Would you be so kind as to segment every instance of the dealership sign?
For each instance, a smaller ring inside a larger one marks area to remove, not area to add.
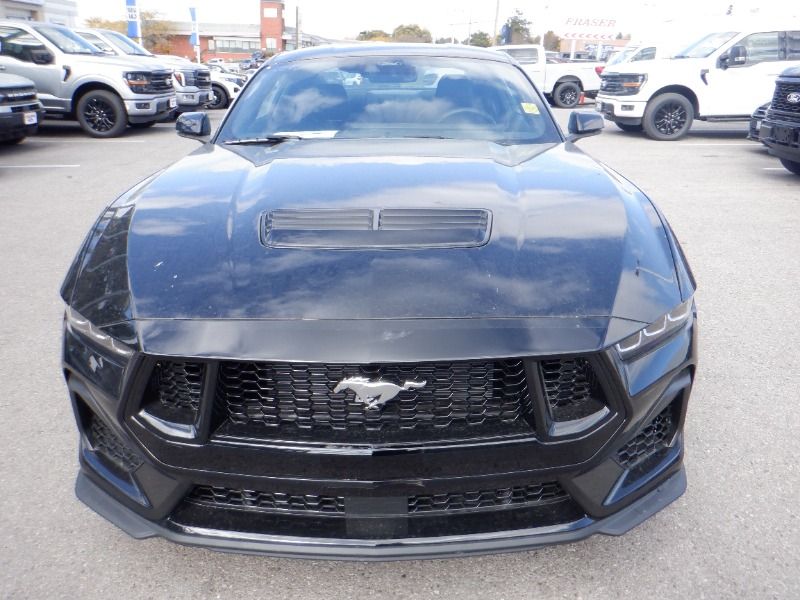
[[[559,36],[565,39],[580,40],[613,40],[618,32],[617,20],[613,18],[587,17],[577,17],[573,16],[566,19],[561,27],[561,31],[557,32]]]

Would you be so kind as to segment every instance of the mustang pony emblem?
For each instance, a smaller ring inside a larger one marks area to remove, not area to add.
[[[346,378],[339,382],[334,389],[335,393],[349,389],[355,393],[357,401],[365,404],[367,409],[380,408],[390,400],[394,398],[402,391],[407,391],[413,389],[419,389],[425,387],[427,382],[406,381],[403,385],[397,385],[390,382],[379,380],[373,381],[366,377],[357,376]]]

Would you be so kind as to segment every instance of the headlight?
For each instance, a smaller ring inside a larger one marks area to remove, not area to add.
[[[629,89],[634,89],[638,90],[647,80],[647,76],[643,74],[628,75],[622,83],[622,87]]]
[[[139,92],[139,93],[150,85],[150,73],[142,72],[128,72],[124,74],[124,79],[133,92]]]
[[[693,310],[693,297],[689,299],[671,311],[663,315],[651,324],[616,344],[616,348],[623,359],[628,359],[638,355],[661,344],[673,333],[683,326],[691,317]]]
[[[183,73],[178,71],[175,71],[173,75],[173,76],[175,80],[179,86],[184,87],[185,85],[185,77]]]

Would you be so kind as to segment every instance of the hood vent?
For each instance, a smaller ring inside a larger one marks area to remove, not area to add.
[[[400,208],[379,210],[365,209],[280,209],[267,213],[263,220],[264,245],[274,248],[360,249],[365,248],[396,249],[413,248],[464,248],[484,245],[489,239],[491,228],[491,213],[484,209],[443,209]]]

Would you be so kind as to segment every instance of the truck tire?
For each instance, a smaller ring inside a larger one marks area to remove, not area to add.
[[[103,138],[110,138],[120,136],[127,126],[127,115],[124,104],[119,96],[112,92],[104,90],[91,90],[80,97],[77,103],[76,112],[77,120],[86,133],[94,137]]]
[[[800,162],[796,161],[793,161],[785,159],[780,159],[781,164],[789,171],[796,175],[800,175]]]
[[[627,124],[615,122],[615,125],[620,129],[625,132],[634,133],[642,132],[643,128],[642,124]]]
[[[649,101],[646,107],[642,123],[644,131],[651,139],[662,141],[674,141],[682,138],[690,130],[694,117],[694,109],[690,100],[683,95],[675,93],[665,93],[657,96]]]
[[[571,81],[568,81],[557,84],[552,93],[553,102],[557,107],[564,108],[572,108],[578,105],[580,99],[581,87],[575,82]]]
[[[225,89],[219,85],[212,85],[212,100],[208,103],[207,108],[213,110],[227,108],[229,101],[228,95]]]

